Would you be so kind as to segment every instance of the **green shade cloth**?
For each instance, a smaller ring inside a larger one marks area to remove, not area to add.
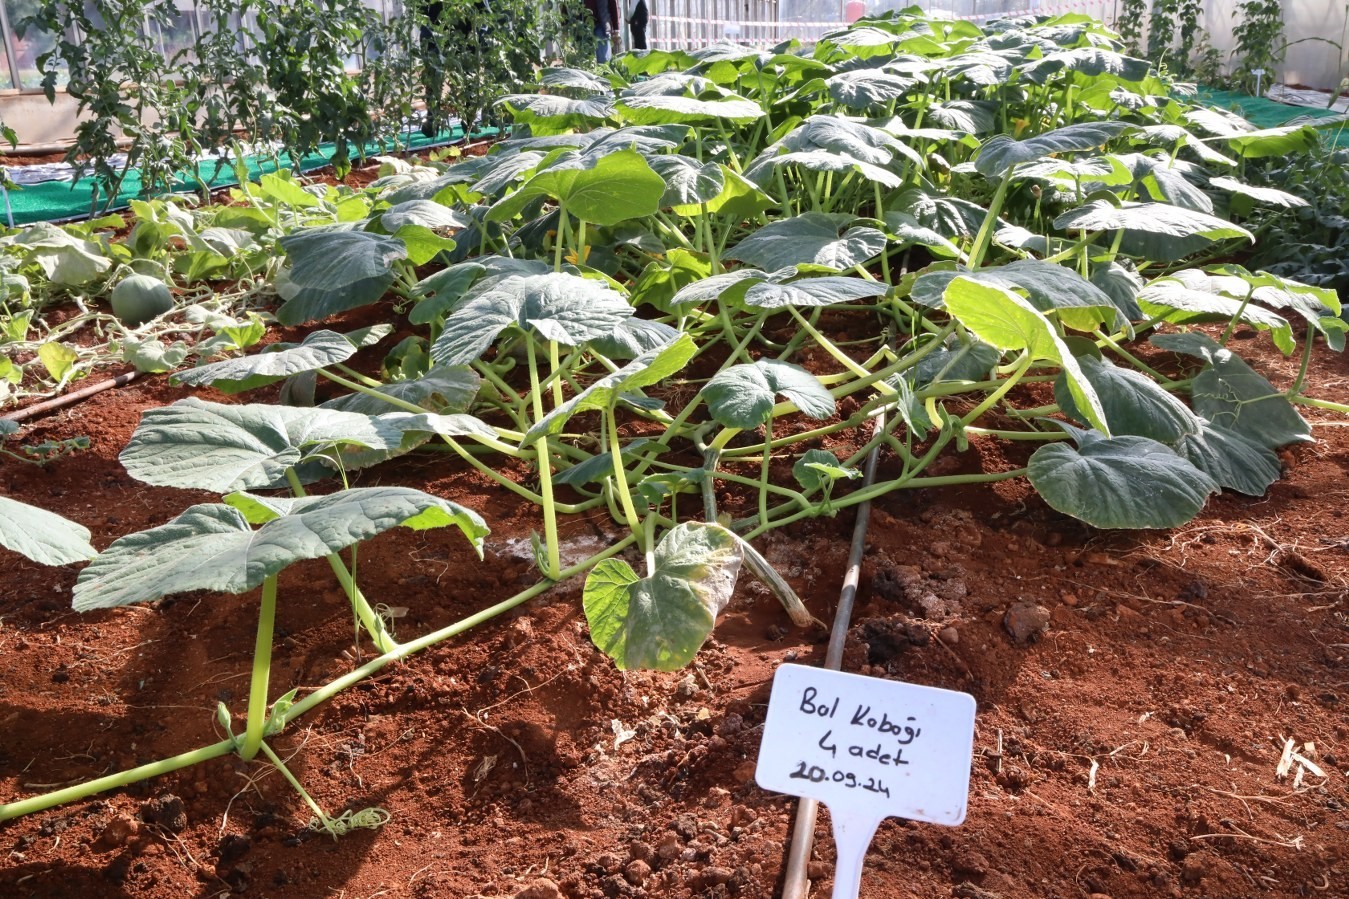
[[[95,182],[92,177],[84,177],[73,185],[68,181],[49,181],[7,191],[8,212],[16,226],[41,221],[63,221],[87,217],[90,212]],[[466,136],[461,128],[455,127],[428,138],[418,130],[396,142],[370,143],[365,148],[367,156],[404,151],[414,151],[460,141]],[[225,188],[238,184],[232,165],[226,164],[217,169],[213,160],[202,164],[201,173],[212,189]],[[141,197],[142,185],[138,169],[129,172],[111,209],[125,209],[130,200]],[[304,157],[300,162],[300,171],[309,171],[330,165],[335,147],[326,143],[318,152]],[[246,159],[250,180],[278,169],[276,160],[269,156],[257,155]],[[485,128],[473,133],[470,137],[489,137],[497,134],[499,129]],[[194,190],[193,181],[183,179],[181,190]],[[6,210],[0,208],[0,225],[7,222]],[[282,168],[290,168],[284,155]]]
[[[1232,91],[1224,91],[1201,87],[1198,92],[1197,100],[1206,105],[1230,110],[1242,116],[1260,128],[1276,128],[1302,119],[1301,123],[1317,125],[1331,142],[1339,146],[1349,146],[1349,122],[1345,122],[1340,113],[1324,108],[1296,106]],[[1320,123],[1321,119],[1340,120],[1335,122]]]

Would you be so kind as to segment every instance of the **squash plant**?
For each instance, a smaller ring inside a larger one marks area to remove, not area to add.
[[[447,466],[474,470],[539,508],[538,583],[445,630],[394,644],[332,548],[375,527],[363,518],[333,537],[303,540],[305,557],[326,556],[383,655],[303,698],[266,712],[265,660],[258,663],[244,734],[201,752],[262,751],[268,732],[400,657],[435,644],[580,574],[592,639],[622,667],[680,668],[696,655],[744,569],[771,582],[798,624],[812,619],[751,544],[765,532],[902,490],[1025,478],[1050,507],[1099,527],[1167,528],[1191,519],[1218,489],[1260,495],[1280,475],[1275,449],[1312,436],[1298,405],[1349,408],[1303,395],[1314,342],[1342,350],[1346,326],[1334,292],[1225,262],[1257,236],[1225,215],[1235,204],[1297,208],[1299,197],[1243,179],[1245,161],[1305,152],[1318,138],[1311,128],[1256,129],[1234,117],[1192,105],[1099,24],[1081,15],[975,24],[932,19],[916,8],[859,21],[805,49],[794,41],[768,51],[728,45],[623,57],[603,76],[567,67],[539,71],[535,90],[499,102],[520,128],[486,155],[443,170],[409,167],[370,187],[364,206],[282,237],[281,321],[294,325],[393,297],[413,333],[388,353],[377,375],[349,361],[388,333],[315,331],[299,342],[178,373],[178,381],[240,392],[280,381],[287,406],[223,406],[189,399],[149,413],[122,458],[134,477],[226,494],[226,503],[196,507],[162,534],[123,538],[136,548],[162,537],[253,546],[265,534],[291,534],[354,491],[307,498],[304,484],[413,451],[444,451]],[[562,515],[607,509],[623,536],[593,557],[565,566],[558,537]],[[1232,349],[1239,329],[1265,334],[1282,353],[1302,353],[1294,383],[1278,390]],[[943,475],[933,464],[982,440],[1028,446],[1022,468]],[[262,586],[265,620],[271,569],[240,565],[198,583],[232,591]],[[850,475],[874,446],[889,456],[888,478],[850,490]],[[111,550],[81,579],[80,602],[87,599],[126,549]],[[71,798],[57,794],[0,807],[0,820]],[[518,481],[492,463],[495,456],[531,462],[532,477]],[[305,214],[266,216],[269,228],[303,226]],[[826,447],[843,435],[855,448],[842,456]],[[156,580],[147,595],[191,587]],[[289,487],[291,498],[259,498],[257,491]],[[338,393],[315,405],[320,378]],[[89,784],[80,795],[128,781]],[[1029,384],[1044,404],[1026,405]]]

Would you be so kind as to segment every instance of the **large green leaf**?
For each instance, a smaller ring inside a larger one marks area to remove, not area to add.
[[[587,341],[590,348],[610,359],[633,359],[649,351],[661,348],[671,343],[681,335],[679,330],[663,323],[635,317],[623,319],[611,334]]]
[[[725,179],[721,165],[714,162],[702,163],[694,158],[678,154],[663,154],[649,158],[650,166],[664,179],[666,187],[660,202],[661,206],[683,206],[709,202],[721,193],[725,185]]]
[[[466,215],[441,204],[428,199],[413,199],[395,205],[378,216],[381,226],[391,234],[398,232],[400,228],[409,225],[418,225],[432,230],[448,228],[458,229],[466,227],[472,222]]]
[[[112,259],[107,256],[97,242],[84,239],[47,222],[39,222],[27,227],[18,234],[4,240],[26,252],[25,261],[39,266],[50,281],[60,286],[78,287],[98,278],[112,267]]]
[[[224,405],[188,397],[169,406],[147,410],[120,458],[128,473],[147,484],[226,492],[236,490],[284,486],[286,469],[298,466],[307,454],[323,447],[350,445],[376,450],[399,446],[402,432],[369,416],[327,409],[309,409],[262,404]]]
[[[824,80],[830,96],[838,105],[854,110],[864,110],[872,107],[888,105],[891,101],[903,98],[918,83],[918,79],[876,69],[859,69],[838,73]]]
[[[622,669],[678,670],[690,662],[713,629],[717,617],[730,600],[744,556],[734,536],[718,525],[686,522],[667,532],[654,551],[654,570],[648,578],[641,578],[622,560],[605,560],[598,564],[587,577],[582,597],[592,641]]]
[[[1213,353],[1211,364],[1193,380],[1191,387],[1193,404],[1196,412],[1217,426],[1248,438],[1266,448],[1275,449],[1291,443],[1312,441],[1311,429],[1286,396],[1236,354],[1224,349]]]
[[[46,565],[65,565],[94,558],[96,552],[90,544],[90,532],[81,525],[46,510],[5,497],[0,495],[0,545],[25,556],[35,562]]]
[[[983,341],[1004,351],[1026,351],[1035,359],[1057,363],[1063,369],[1067,387],[1079,411],[1090,424],[1105,434],[1111,433],[1100,400],[1083,374],[1079,365],[1048,319],[1025,299],[1005,288],[962,276],[951,280],[943,295],[947,311]]]
[[[530,125],[534,134],[540,135],[560,133],[571,130],[583,130],[607,119],[613,111],[613,99],[601,96],[577,99],[554,94],[508,95],[497,102],[511,112],[516,122]]]
[[[301,343],[249,356],[234,358],[178,372],[171,379],[176,383],[198,386],[211,385],[227,393],[235,393],[256,388],[302,372],[312,371],[345,361],[357,352],[357,347],[341,334],[330,330],[318,330],[307,335]]]
[[[655,172],[640,153],[629,148],[598,157],[575,157],[538,172],[518,189],[494,205],[487,214],[490,221],[508,220],[516,216],[532,201],[545,197],[555,200],[574,216],[599,225],[614,225],[626,220],[654,214],[659,208],[666,186],[665,180]]]
[[[1251,496],[1261,496],[1281,475],[1281,464],[1277,455],[1271,450],[1242,435],[1200,420],[1202,428],[1199,433],[1185,435],[1173,444],[1177,452],[1223,487]]]
[[[1219,484],[1167,446],[1144,437],[1126,436],[1107,438],[1095,432],[1070,429],[1079,444],[1075,447],[1063,442],[1043,445],[1030,457],[1026,477],[1052,508],[1100,528],[1172,528],[1192,520]]]
[[[1036,84],[1044,84],[1055,75],[1064,71],[1090,76],[1110,75],[1122,81],[1136,83],[1144,81],[1152,65],[1148,60],[1129,57],[1100,47],[1092,46],[1059,50],[1048,53],[1043,57],[1021,68],[1022,77]]]
[[[913,284],[911,295],[915,301],[934,308],[940,308],[946,288],[956,276],[1013,289],[1023,290],[1033,306],[1042,312],[1055,314],[1067,327],[1089,332],[1103,324],[1112,327],[1123,318],[1111,297],[1070,268],[1038,260],[1019,260],[1003,266],[983,269],[976,272],[944,270],[929,271],[919,276]]]
[[[934,103],[927,109],[928,118],[933,122],[946,128],[971,135],[985,134],[997,128],[997,105],[988,101],[953,100]]]
[[[714,99],[700,99],[683,96],[650,94],[646,95],[625,95],[615,103],[615,112],[625,121],[641,125],[664,124],[692,124],[725,121],[740,123],[751,122],[763,117],[765,113],[757,103],[735,95]]]
[[[482,540],[489,530],[480,515],[464,507],[409,487],[375,487],[348,490],[329,495],[290,499],[243,500],[253,517],[271,518],[255,531],[242,511],[226,504],[193,505],[170,523],[118,539],[81,573],[74,589],[74,608],[79,611],[115,607],[195,590],[244,593],[296,561],[324,557],[400,525],[417,530],[456,524],[481,555]]]
[[[582,412],[604,409],[616,402],[625,393],[653,385],[679,372],[696,353],[696,345],[689,334],[681,334],[676,340],[662,347],[649,350],[616,371],[604,376],[534,423],[522,439],[522,445],[531,444],[546,436],[559,433],[571,417]]]
[[[1053,154],[1094,149],[1101,146],[1131,127],[1126,123],[1115,121],[1103,121],[1073,124],[1020,141],[1001,133],[984,142],[974,162],[979,172],[990,178],[1001,177],[1009,168]]]
[[[796,165],[811,171],[846,174],[854,170],[858,171],[867,179],[888,188],[898,187],[904,182],[897,174],[851,155],[823,149],[813,149],[762,157],[755,164],[756,170],[785,165]]]
[[[719,372],[701,389],[710,413],[719,423],[729,427],[747,429],[756,427],[769,419],[778,394],[783,395],[810,418],[826,419],[835,413],[835,400],[815,376],[800,366],[772,359],[760,359],[753,363],[736,365]]]
[[[737,299],[743,297],[750,284],[768,280],[768,274],[758,269],[739,269],[734,271],[699,279],[679,289],[670,301],[670,305],[675,308],[716,301],[734,289],[732,296]]]
[[[559,67],[550,67],[542,70],[537,77],[541,87],[548,88],[551,95],[561,90],[575,91],[583,95],[599,95],[613,93],[609,83],[597,74],[582,69]]]
[[[1138,296],[1138,303],[1145,314],[1176,324],[1185,324],[1197,322],[1237,320],[1259,330],[1269,331],[1276,346],[1286,354],[1291,353],[1295,347],[1291,326],[1286,319],[1260,305],[1245,301],[1252,288],[1240,283],[1240,296],[1233,296],[1228,283],[1223,279],[1215,279],[1207,272],[1197,269],[1185,269],[1155,280],[1145,286]]]
[[[934,230],[922,224],[913,216],[908,213],[891,211],[885,213],[885,223],[894,249],[902,249],[916,245],[931,248],[936,256],[963,257],[962,251],[946,237]]]
[[[886,245],[886,235],[875,227],[851,224],[856,220],[852,215],[810,212],[767,224],[740,242],[727,256],[771,271],[803,263],[810,263],[842,270],[864,263],[882,252]]]
[[[1195,412],[1218,428],[1239,434],[1268,449],[1275,449],[1296,442],[1308,442],[1312,440],[1310,427],[1283,393],[1247,364],[1240,356],[1225,348],[1201,331],[1177,334],[1158,334],[1151,337],[1151,342],[1160,348],[1197,357],[1209,363],[1191,382],[1192,402]]]
[[[916,389],[938,382],[965,381],[977,382],[987,379],[1001,357],[1001,352],[988,344],[970,339],[962,340],[956,335],[952,335],[945,346],[924,356],[918,364],[904,373],[903,378]]]
[[[1248,158],[1260,158],[1274,156],[1290,156],[1307,152],[1319,143],[1320,136],[1315,126],[1308,124],[1276,127],[1247,132],[1226,137],[1226,144],[1239,155]]]
[[[498,157],[482,157],[493,162],[492,166],[483,169],[480,175],[473,183],[473,190],[485,197],[494,197],[505,191],[519,179],[531,173],[548,157],[542,152],[521,152]]]
[[[1173,239],[1202,238],[1207,242],[1227,239],[1242,238],[1253,242],[1253,237],[1246,229],[1215,216],[1163,203],[1145,203],[1125,202],[1118,206],[1103,198],[1061,214],[1054,222],[1054,227],[1063,230],[1140,232]]]
[[[1189,408],[1141,372],[1119,367],[1103,359],[1085,355],[1077,360],[1083,374],[1100,400],[1106,417],[1114,434],[1146,437],[1172,446],[1183,437],[1200,433],[1201,422]],[[1084,424],[1088,421],[1080,412],[1071,393],[1067,388],[1066,375],[1060,375],[1055,384],[1055,398],[1066,415]]]
[[[1283,208],[1296,208],[1311,205],[1304,199],[1294,194],[1271,187],[1259,187],[1247,184],[1234,178],[1222,176],[1214,176],[1209,179],[1210,187],[1249,198],[1258,202]]]
[[[786,152],[798,152],[814,150],[825,150],[879,166],[887,165],[895,155],[902,155],[914,162],[922,163],[922,159],[916,152],[888,131],[856,120],[830,115],[812,115],[776,143]]]
[[[566,273],[550,273],[542,275],[513,276],[500,279],[447,316],[442,332],[430,349],[432,358],[438,365],[467,365],[478,359],[503,331],[512,326],[537,332],[542,339],[574,346],[610,334],[621,321],[631,316],[634,311],[621,294],[601,282]]]
[[[889,288],[886,284],[876,281],[837,276],[801,278],[785,283],[771,280],[754,284],[745,293],[743,302],[752,307],[774,310],[789,306],[808,307],[832,306],[860,299],[885,295]]]
[[[467,365],[436,366],[417,378],[387,383],[372,390],[376,393],[440,413],[464,412],[471,406],[477,395],[481,382],[480,377]],[[367,415],[383,415],[395,409],[390,403],[366,393],[355,392],[324,402],[321,407]]]
[[[1345,343],[1345,331],[1349,326],[1341,317],[1342,306],[1336,292],[1330,288],[1310,286],[1263,271],[1253,273],[1240,266],[1225,264],[1209,268],[1211,284],[1227,296],[1244,298],[1248,293],[1252,300],[1279,310],[1288,310],[1301,317],[1313,329],[1324,336],[1329,346],[1337,352],[1342,351]]]
[[[408,322],[418,325],[430,324],[453,309],[478,279],[487,273],[487,268],[476,262],[463,262],[440,270],[418,282],[413,293],[418,302],[408,313]]]
[[[373,303],[383,295],[395,278],[394,262],[407,257],[406,245],[396,238],[361,231],[308,228],[280,238],[279,243],[287,255],[289,266],[286,277],[278,282],[277,291],[286,302],[277,311],[278,321],[288,325],[325,318],[336,313]]]
[[[908,188],[900,193],[887,207],[889,211],[905,213],[919,224],[948,239],[959,236],[973,236],[978,232],[988,213],[986,209],[970,201],[957,197],[942,195],[920,188]],[[894,228],[888,211],[885,219]]]

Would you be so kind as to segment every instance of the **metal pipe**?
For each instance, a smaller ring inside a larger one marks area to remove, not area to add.
[[[841,669],[843,654],[860,577],[860,570],[870,516],[871,501],[859,504],[843,583],[826,653],[825,668],[836,671]],[[810,884],[806,873],[812,849],[819,802],[813,799],[803,798],[799,801],[784,878],[783,899],[806,899]],[[864,467],[863,490],[874,482],[880,447],[878,443],[869,453]],[[883,406],[874,416],[878,433],[884,428],[885,414]]]

